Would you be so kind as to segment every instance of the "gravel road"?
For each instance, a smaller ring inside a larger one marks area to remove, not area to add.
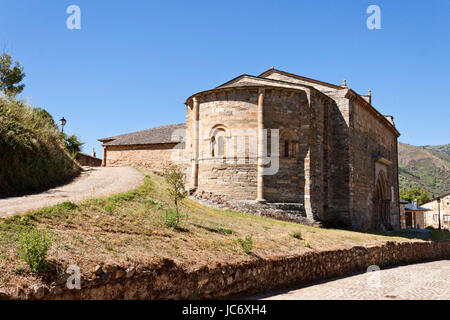
[[[88,198],[103,196],[127,191],[135,188],[143,184],[144,176],[134,168],[128,167],[84,167],[82,173],[76,178],[68,184],[41,193],[19,197],[15,197],[0,199],[0,217],[6,217],[26,212],[30,210],[58,204],[63,202],[70,201],[76,203]]]

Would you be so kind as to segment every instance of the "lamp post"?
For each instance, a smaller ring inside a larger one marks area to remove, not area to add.
[[[441,200],[439,196],[436,200],[438,204],[438,214],[439,226],[439,230],[441,230],[441,221],[440,210],[440,206]]]
[[[64,117],[59,120],[61,127],[61,132],[64,133],[64,126],[65,126],[67,121],[66,120]]]

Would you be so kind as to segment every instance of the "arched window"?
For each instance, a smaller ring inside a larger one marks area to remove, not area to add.
[[[225,128],[221,127],[217,127],[215,128],[214,128],[211,135],[210,142],[211,157],[216,158],[225,158],[226,156],[226,133]]]
[[[281,157],[286,158],[296,158],[298,154],[298,141],[295,134],[293,132],[289,131],[285,131],[281,133],[280,138],[280,153]]]

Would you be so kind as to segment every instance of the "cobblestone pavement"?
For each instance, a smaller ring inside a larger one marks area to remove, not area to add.
[[[434,300],[439,299],[450,300],[450,259],[440,261],[404,266],[356,275],[354,276],[336,279],[299,289],[294,289],[259,298],[270,300],[316,300],[320,299],[327,300],[407,300],[411,299],[418,300]]]
[[[42,193],[19,197],[15,197],[0,199],[0,217],[6,217],[17,214],[26,212],[30,210],[58,204],[59,203],[68,201],[75,202],[79,202],[85,199],[95,197],[110,195],[110,194],[124,192],[135,188],[143,183],[144,176],[134,168],[128,167],[84,167],[82,173],[76,178],[68,184],[52,189],[46,191]]]

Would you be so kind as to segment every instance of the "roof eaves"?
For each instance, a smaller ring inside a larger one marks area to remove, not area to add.
[[[389,120],[387,120],[385,116],[381,114],[378,110],[357,93],[351,89],[349,87],[348,89],[348,93],[347,91],[346,98],[349,94],[353,96],[364,105],[367,107],[379,117],[382,121],[384,123],[399,137],[400,135],[399,131],[392,124]]]
[[[287,72],[273,68],[272,68],[268,70],[259,75],[258,78],[263,78],[275,72],[277,72],[285,75],[288,76],[302,80],[307,81],[314,83],[319,84],[341,90],[347,88],[333,84],[314,79],[302,76],[301,76]]]
[[[216,89],[220,88],[236,81],[246,76],[248,76],[253,77],[250,75],[246,74],[242,74],[238,76],[216,87]]]
[[[236,88],[240,88],[240,86],[230,87],[232,86],[226,86],[243,78],[248,77],[248,78],[261,80],[269,82],[276,84],[283,84],[292,86],[293,87],[279,86],[273,85],[259,84],[255,83],[255,84],[251,86],[247,85],[245,86],[241,86],[241,88],[255,87],[267,87],[288,89],[295,90],[300,90],[303,88],[312,90],[323,96],[328,99],[333,100],[325,94],[318,90],[312,86],[307,85],[303,84],[299,84],[285,81],[258,77],[246,74],[243,74],[215,88],[203,91],[198,92],[194,94],[187,98],[185,104],[188,104],[188,101],[195,96],[201,94],[209,93],[218,90],[223,90]]]

